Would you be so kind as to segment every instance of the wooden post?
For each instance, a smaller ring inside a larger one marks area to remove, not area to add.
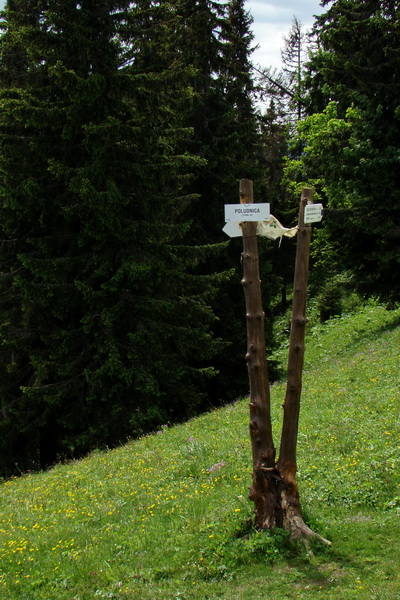
[[[243,235],[243,252],[242,256],[243,272],[242,282],[245,296],[247,328],[247,351],[246,358],[250,388],[250,433],[252,449],[253,469],[252,486],[250,492],[250,498],[254,501],[256,508],[256,526],[263,528],[270,528],[276,526],[273,505],[277,503],[269,481],[275,468],[275,450],[273,442],[270,409],[270,394],[266,358],[264,323],[264,314],[262,306],[257,237],[257,222],[242,222],[241,226]],[[240,180],[240,202],[246,204],[253,203],[253,188],[251,180],[244,179]]]
[[[304,223],[304,212],[305,206],[313,201],[313,193],[311,188],[303,188],[301,195],[298,226],[293,300],[286,394],[283,407],[284,411],[279,458],[276,464],[280,479],[278,486],[279,498],[283,528],[289,530],[292,538],[302,538],[308,543],[309,538],[316,538],[330,546],[331,542],[311,530],[304,522],[301,513],[296,474],[297,469],[296,454],[302,383],[302,372],[305,347],[304,343],[305,337],[307,290],[310,247],[312,228]]]
[[[282,432],[278,466],[279,470],[284,476],[286,481],[294,481],[297,467],[296,460],[296,453],[302,384],[302,375],[305,347],[304,341],[305,337],[307,290],[310,247],[312,228],[304,223],[304,210],[306,205],[313,202],[313,192],[311,188],[303,188],[300,201],[299,220],[298,225],[296,258],[294,279],[293,302],[289,351],[286,394],[283,407],[284,411]]]

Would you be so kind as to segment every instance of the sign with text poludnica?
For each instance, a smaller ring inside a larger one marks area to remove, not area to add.
[[[225,205],[225,222],[234,221],[238,222],[253,221],[267,221],[270,217],[270,207],[269,203],[254,203],[250,204],[231,204]]]

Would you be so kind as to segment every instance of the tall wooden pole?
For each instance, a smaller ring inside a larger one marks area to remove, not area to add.
[[[257,222],[245,222],[241,223],[243,238],[243,252],[242,256],[243,272],[242,282],[245,296],[247,329],[247,351],[246,358],[250,388],[250,433],[252,449],[253,467],[252,484],[249,497],[254,501],[256,509],[256,526],[263,528],[271,528],[275,526],[275,512],[273,507],[276,503],[273,488],[276,482],[271,482],[272,473],[275,469],[275,449],[273,444],[270,407],[270,395],[266,359],[264,323],[264,314],[262,306],[257,237]],[[251,180],[244,179],[240,180],[240,202],[244,204],[253,203],[253,186]]]
[[[311,188],[303,188],[300,201],[296,257],[294,280],[293,302],[289,351],[286,394],[283,407],[284,411],[283,423],[278,464],[279,471],[284,474],[286,481],[294,480],[297,467],[296,462],[296,453],[302,384],[302,375],[305,347],[304,341],[305,337],[307,293],[310,247],[312,227],[304,224],[304,210],[306,205],[313,202],[313,192]]]
[[[311,188],[303,188],[300,201],[295,270],[290,342],[288,364],[287,384],[284,405],[284,413],[279,458],[276,465],[280,480],[278,484],[279,500],[283,528],[289,530],[292,538],[302,538],[306,541],[313,537],[329,545],[329,541],[313,531],[305,524],[301,514],[296,474],[297,469],[296,454],[302,383],[302,374],[305,346],[304,342],[305,338],[307,292],[310,246],[312,230],[311,226],[304,223],[304,212],[305,206],[313,201],[313,193]]]

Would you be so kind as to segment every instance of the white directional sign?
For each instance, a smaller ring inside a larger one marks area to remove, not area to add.
[[[304,221],[306,224],[316,222],[321,222],[323,215],[323,204],[306,204],[304,212]]]
[[[242,233],[242,228],[240,227],[239,222],[232,221],[228,221],[223,228],[224,233],[228,235],[230,237],[241,237],[243,232]]]
[[[251,204],[237,204],[225,205],[225,221],[228,222],[232,221],[236,222],[257,221],[265,221],[269,219],[270,215],[270,207],[269,203],[253,203]]]

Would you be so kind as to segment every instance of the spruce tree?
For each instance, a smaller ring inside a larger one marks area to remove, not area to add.
[[[177,4],[182,18],[181,34],[175,37],[175,45],[188,66],[192,68],[192,102],[186,106],[184,124],[193,128],[191,151],[203,161],[203,167],[199,169],[191,187],[193,193],[198,199],[192,208],[191,216],[194,224],[193,234],[198,243],[225,243],[227,249],[202,269],[231,270],[232,279],[221,287],[212,305],[217,318],[214,330],[226,345],[225,350],[214,363],[220,374],[207,391],[213,403],[235,398],[247,392],[247,379],[244,361],[245,347],[245,311],[240,269],[241,240],[235,239],[228,241],[222,230],[224,223],[224,204],[239,202],[239,178],[246,177],[254,179],[262,200],[260,184],[262,177],[260,132],[254,101],[255,97],[250,57],[252,52],[253,36],[251,29],[251,17],[245,9],[243,0],[232,0],[223,4],[209,0],[187,0]]]
[[[287,76],[287,89],[291,92],[289,104],[290,109],[295,111],[297,121],[302,118],[304,100],[303,97],[304,86],[303,79],[305,64],[307,57],[307,39],[301,23],[295,16],[292,22],[292,26],[288,34],[284,39],[285,43],[281,52],[283,71]]]
[[[82,454],[96,446],[113,445],[167,421],[189,415],[200,406],[199,381],[213,372],[209,360],[216,347],[208,328],[213,319],[209,304],[210,290],[216,287],[216,277],[195,275],[195,269],[207,252],[186,242],[189,225],[183,215],[190,200],[185,190],[196,160],[187,152],[186,135],[178,110],[190,90],[185,72],[176,62],[167,41],[174,26],[169,6],[142,2],[132,6],[128,0],[8,1],[4,13],[4,33],[0,41],[1,229],[1,380],[3,473],[45,466],[60,458]]]
[[[281,119],[293,125],[303,117],[305,109],[305,77],[307,70],[307,62],[311,48],[310,36],[297,17],[294,17],[289,32],[284,38],[284,45],[281,50],[281,68],[271,67],[257,68],[262,96],[265,101],[273,102],[274,108],[279,115]]]

